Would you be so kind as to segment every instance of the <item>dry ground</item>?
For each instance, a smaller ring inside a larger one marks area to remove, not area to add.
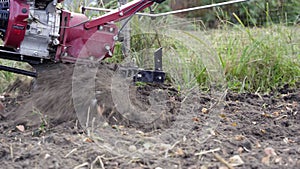
[[[149,107],[149,103],[146,99],[150,92],[155,90],[166,91],[167,95],[158,96],[164,99],[157,102],[166,101],[165,113],[152,123],[144,125],[122,117],[117,111],[113,111],[112,105],[108,106],[110,101],[109,92],[105,86],[106,81],[112,75],[113,69],[101,66],[101,77],[95,80],[103,85],[96,89],[105,93],[96,97],[99,106],[105,103],[107,107],[97,106],[97,112],[101,112],[105,121],[99,126],[88,128],[81,127],[73,106],[71,85],[67,77],[72,77],[72,71],[56,72],[55,79],[49,70],[35,82],[20,81],[9,87],[6,93],[0,96],[4,107],[0,115],[0,154],[1,168],[84,168],[199,168],[204,169],[223,168],[281,168],[300,168],[300,90],[284,88],[277,93],[266,95],[262,95],[247,93],[242,94],[228,93],[223,103],[223,108],[213,114],[209,108],[212,101],[209,94],[197,94],[185,106],[181,105],[183,100],[178,92],[169,85],[149,85],[136,87],[131,97],[140,108]],[[186,124],[175,123],[180,121],[191,124],[188,129],[183,130]],[[204,132],[205,124],[212,126]]]

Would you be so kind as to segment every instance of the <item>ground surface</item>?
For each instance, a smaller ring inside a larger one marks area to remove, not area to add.
[[[71,82],[73,71],[55,71],[56,78],[53,78],[53,71],[48,71],[36,81],[19,81],[9,87],[5,94],[1,95],[1,101],[5,108],[0,115],[0,154],[1,168],[143,168],[232,168],[300,168],[300,89],[281,89],[278,94],[263,95],[255,94],[242,94],[228,93],[222,103],[222,107],[213,111],[210,106],[213,101],[209,94],[191,94],[187,102],[174,88],[168,85],[142,85],[128,88],[131,93],[128,97],[138,110],[142,113],[142,117],[136,116],[135,112],[129,107],[126,111],[129,115],[122,116],[119,109],[113,107],[109,84],[115,67],[100,66],[96,82],[100,85],[91,90],[84,88],[77,88],[74,93],[75,84]],[[91,91],[96,91],[97,105],[95,102],[95,112],[89,109],[91,114],[80,114]],[[150,106],[149,95],[156,104],[165,103],[157,113],[156,109],[161,106]],[[75,77],[88,78],[84,73]],[[88,80],[81,79],[81,83],[89,84]],[[99,115],[85,123],[91,117]],[[101,123],[94,122],[103,120]],[[83,103],[78,106],[78,102]],[[137,117],[141,119],[133,119]]]

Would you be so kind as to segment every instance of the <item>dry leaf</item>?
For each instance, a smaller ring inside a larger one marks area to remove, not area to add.
[[[85,138],[84,141],[85,142],[91,143],[94,142],[91,138]]]
[[[244,163],[240,156],[238,155],[236,155],[234,156],[229,159],[229,163],[233,166],[239,166],[244,164]]]
[[[202,110],[202,113],[207,114],[208,113],[208,109],[206,108],[202,108],[201,112]]]
[[[263,113],[262,116],[267,118],[271,118],[272,116],[272,115],[265,113]]]
[[[258,142],[256,142],[255,147],[257,148],[261,148],[262,147],[260,143]]]
[[[265,134],[266,132],[266,130],[262,129],[260,129],[261,133]]]
[[[277,155],[274,149],[270,147],[268,147],[264,149],[264,151],[266,155],[271,157],[272,156],[276,156]]]
[[[240,135],[236,135],[235,138],[235,140],[240,141],[244,140],[246,138],[244,136]]]
[[[234,127],[238,126],[237,125],[236,121],[235,123],[234,121],[231,125]]]
[[[268,165],[270,164],[270,156],[265,156],[267,157],[263,157],[261,161],[263,164]]]
[[[276,157],[274,161],[276,164],[280,163],[278,164],[282,165],[282,158],[281,157],[277,157],[277,159]]]
[[[19,125],[15,127],[20,131],[23,132],[25,131],[25,127],[23,125]]]
[[[184,155],[184,151],[180,148],[177,148],[176,153],[175,151],[176,155],[184,156],[182,155]]]
[[[240,147],[239,147],[237,151],[240,155],[244,150],[244,148]]]
[[[277,117],[281,114],[277,111],[276,111],[272,113],[274,117]]]
[[[195,117],[193,119],[194,122],[199,122],[201,120],[199,118]]]
[[[226,119],[226,115],[224,114],[220,114],[220,117],[224,119]]]

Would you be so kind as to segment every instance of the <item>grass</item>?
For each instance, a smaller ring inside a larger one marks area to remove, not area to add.
[[[0,71],[0,92],[3,92],[6,87],[10,84],[16,79],[16,75],[15,75],[12,73],[4,71]],[[14,67],[16,63],[14,62],[0,59],[0,65],[11,66],[9,67]]]
[[[285,85],[295,86],[298,81],[299,83],[300,71],[300,26],[293,26],[289,27],[282,25],[272,25],[264,28],[247,28],[239,26],[232,27],[219,30],[210,31],[210,36],[219,55],[229,88],[235,91],[268,92],[282,87]]]
[[[264,27],[246,27],[241,24],[223,24],[221,29],[206,30],[201,24],[179,20],[178,22],[174,18],[170,20],[156,21],[156,24],[144,22],[140,24],[133,23],[132,29],[138,33],[133,34],[131,45],[133,53],[137,53],[134,50],[140,51],[148,48],[155,48],[162,46],[165,52],[164,61],[167,72],[171,73],[173,77],[172,82],[177,85],[179,89],[188,89],[193,87],[196,81],[202,89],[208,89],[213,81],[219,80],[217,83],[225,83],[228,89],[237,92],[255,92],[266,93],[277,90],[285,85],[295,88],[300,79],[300,25],[288,26],[282,24],[276,25],[271,23]],[[145,29],[145,25],[158,26],[155,31],[140,29]],[[174,34],[170,33],[174,28],[174,24],[176,29],[180,29]],[[141,56],[133,56],[140,60],[146,60]],[[212,73],[216,70],[217,68],[218,74]],[[222,77],[221,81],[216,76]],[[156,41],[157,36],[161,37]]]
[[[213,83],[221,83],[226,85],[230,90],[238,92],[256,92],[265,93],[273,91],[286,85],[294,87],[299,83],[300,71],[300,25],[288,26],[281,24],[276,25],[271,22],[264,27],[244,27],[241,21],[240,24],[229,24],[224,22],[219,29],[208,30],[200,20],[188,20],[175,18],[170,17],[154,20],[142,17],[134,17],[131,23],[132,32],[131,43],[131,55],[141,67],[148,68],[153,68],[152,57],[153,51],[159,47],[164,47],[164,70],[169,73],[168,79],[173,83],[181,90],[187,90],[196,86],[200,86],[200,88],[206,90],[210,88]],[[15,75],[5,72],[0,72],[0,93],[10,83],[15,79]],[[121,54],[121,46],[118,44],[113,58],[108,61],[113,62],[122,62],[123,58]],[[0,64],[14,66],[15,62],[9,62],[0,60]]]

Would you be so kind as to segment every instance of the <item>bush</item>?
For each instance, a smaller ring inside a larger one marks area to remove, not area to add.
[[[290,24],[294,23],[300,13],[300,0],[252,0],[252,1],[225,6],[211,9],[212,10],[205,10],[187,13],[183,16],[190,17],[201,17],[206,24],[211,27],[216,27],[220,21],[226,20],[237,24],[237,20],[233,17],[233,13],[237,14],[242,21],[244,25],[251,26],[261,26],[272,23],[283,23]],[[225,2],[222,0],[188,0],[182,3],[181,0],[170,0],[168,4],[164,4],[171,6],[173,10],[182,8],[186,8],[194,6],[207,5],[213,3]]]

